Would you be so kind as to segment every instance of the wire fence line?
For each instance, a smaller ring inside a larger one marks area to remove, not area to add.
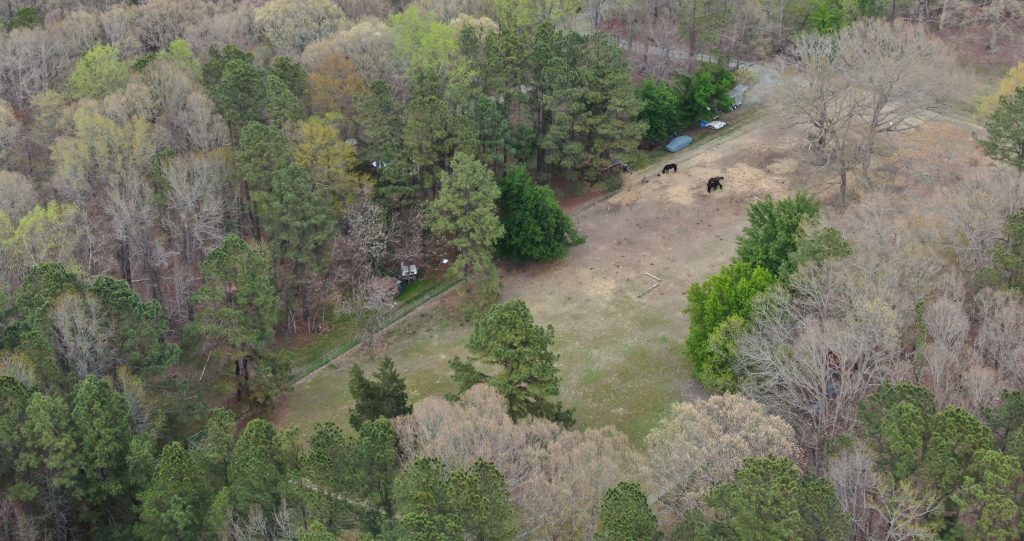
[[[464,279],[456,277],[450,277],[418,294],[410,300],[400,304],[375,325],[374,332],[382,331],[433,299],[448,291]],[[294,384],[359,345],[363,340],[358,336],[323,353],[313,360],[291,368],[290,384]],[[195,447],[202,439],[205,434],[205,429],[187,437],[189,447]]]
[[[374,332],[378,332],[384,329],[403,318],[413,311],[440,295],[444,293],[460,282],[462,278],[448,278],[429,289],[422,292],[411,300],[400,304],[386,315],[374,328]],[[293,367],[291,383],[295,383],[360,344],[362,340],[359,336],[347,341],[324,353],[317,358],[302,365]]]

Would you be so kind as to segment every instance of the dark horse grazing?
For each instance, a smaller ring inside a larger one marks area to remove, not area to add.
[[[662,170],[662,174],[666,174],[670,171],[674,173],[677,172],[677,165],[674,163],[670,163],[666,165],[665,165]]]
[[[721,180],[724,180],[724,177],[719,176],[710,178],[707,182],[707,188],[709,194],[714,190],[724,189]]]

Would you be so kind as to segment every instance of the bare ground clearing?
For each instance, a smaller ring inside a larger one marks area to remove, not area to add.
[[[563,260],[554,263],[506,266],[503,273],[504,299],[523,298],[540,324],[554,326],[564,402],[576,409],[578,422],[586,428],[613,424],[638,442],[673,403],[697,397],[704,392],[693,382],[681,349],[688,321],[684,313],[686,291],[692,282],[704,280],[735,255],[735,240],[746,224],[746,209],[751,202],[768,195],[779,197],[788,195],[825,171],[800,165],[798,144],[779,121],[766,117],[718,141],[680,152],[671,158],[679,164],[679,173],[657,176],[663,162],[629,176],[620,192],[584,210],[576,219],[588,240]],[[464,346],[472,327],[463,321],[456,295],[447,295],[419,309],[384,333],[373,353],[360,349],[340,358],[284,396],[272,419],[279,425],[298,424],[304,434],[317,422],[331,420],[345,426],[352,402],[347,387],[347,369],[353,361],[372,367],[377,359],[390,356],[407,382],[412,400],[453,390],[446,362],[455,355],[465,356]],[[708,195],[704,183],[710,176],[724,176],[724,190]],[[638,296],[656,282],[648,273],[663,280],[643,297]]]

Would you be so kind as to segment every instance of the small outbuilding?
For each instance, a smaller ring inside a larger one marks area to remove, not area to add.
[[[748,89],[747,85],[736,85],[733,89],[729,91],[728,95],[733,101],[732,109],[735,109],[739,107],[743,104],[745,95]]]
[[[676,152],[688,146],[693,143],[693,138],[689,136],[685,135],[681,135],[671,140],[664,148],[669,152]]]

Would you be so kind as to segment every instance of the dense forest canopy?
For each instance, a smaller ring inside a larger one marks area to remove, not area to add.
[[[89,539],[365,540],[1020,539],[1024,528],[1024,63],[983,92],[965,65],[979,58],[1005,72],[1007,54],[1019,61],[1022,0],[722,0],[29,0],[0,2],[0,407],[0,538],[18,541]],[[676,398],[631,441],[617,428],[579,422],[578,376],[560,373],[560,321],[501,291],[506,272],[570,266],[589,236],[573,216],[610,197],[639,187],[688,165],[660,150],[668,140],[724,117],[730,126],[724,141],[763,121],[780,125],[777,146],[796,138],[814,182],[796,183],[782,197],[748,197],[736,232],[735,258],[715,257],[717,273],[689,274],[676,310],[686,314],[674,362],[690,367],[701,394]],[[282,395],[311,370],[293,344],[323,344],[320,366],[357,343],[375,353],[378,332],[457,283],[456,300],[436,309],[456,311],[471,335],[444,351],[448,396],[426,396],[402,374],[400,358],[344,367],[353,404],[334,421],[300,429],[270,419]],[[948,120],[971,123],[974,139],[921,140],[925,125]],[[745,109],[736,85],[759,87]]]

